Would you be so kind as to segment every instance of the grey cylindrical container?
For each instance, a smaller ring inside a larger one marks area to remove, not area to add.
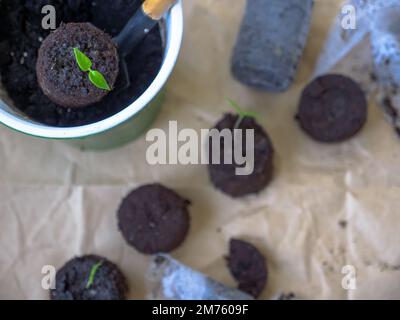
[[[232,57],[232,72],[236,79],[245,84],[263,90],[275,92],[279,92],[287,90],[293,81],[297,67],[305,46],[309,31],[312,13],[313,0],[247,0],[246,10]]]

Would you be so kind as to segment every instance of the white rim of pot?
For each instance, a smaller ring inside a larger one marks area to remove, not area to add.
[[[155,79],[143,94],[130,105],[118,113],[101,121],[91,124],[82,126],[61,128],[48,126],[31,122],[30,120],[15,116],[0,107],[0,122],[9,127],[23,133],[34,136],[53,139],[68,139],[81,138],[97,134],[111,129],[123,123],[131,118],[147,106],[147,105],[164,86],[174,67],[179,54],[183,36],[183,13],[181,0],[172,7],[167,17],[167,40],[163,63],[159,72]],[[0,98],[0,105],[4,103]]]

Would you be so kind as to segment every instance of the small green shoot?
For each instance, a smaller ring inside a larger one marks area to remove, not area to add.
[[[89,78],[92,83],[97,87],[104,90],[111,91],[111,89],[103,75],[98,71],[94,70],[90,70],[89,73]]]
[[[92,63],[89,57],[88,57],[82,52],[77,48],[74,48],[74,52],[76,60],[80,68],[83,72],[87,72],[91,70],[92,64]]]
[[[234,108],[235,110],[239,116],[237,121],[236,122],[234,129],[238,129],[240,125],[240,124],[246,116],[247,117],[256,119],[259,117],[258,113],[249,111],[244,111],[236,102],[231,99],[227,98],[228,103],[232,106],[233,110]]]
[[[111,88],[104,77],[99,71],[91,69],[93,64],[89,57],[88,57],[81,51],[77,48],[73,49],[76,61],[79,67],[83,72],[87,72],[89,76],[89,80],[98,88],[104,90],[111,91]]]
[[[86,289],[88,289],[92,286],[94,282],[95,276],[99,268],[102,266],[103,262],[100,262],[94,265],[93,266],[90,272],[89,278],[86,285]]]

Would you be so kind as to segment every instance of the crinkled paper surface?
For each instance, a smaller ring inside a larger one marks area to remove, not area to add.
[[[121,149],[100,153],[82,152],[61,142],[40,140],[19,134],[4,127],[0,129],[0,298],[48,299],[48,294],[41,286],[43,265],[61,266],[73,256],[91,253],[103,255],[119,265],[128,279],[130,288],[129,299],[145,298],[144,275],[151,260],[126,245],[117,229],[115,214],[122,197],[133,188],[146,183],[158,181],[172,188],[193,202],[190,211],[192,219],[190,234],[183,246],[172,254],[175,258],[227,285],[235,285],[224,263],[230,237],[247,239],[258,245],[268,259],[269,283],[261,298],[267,299],[279,292],[293,292],[301,298],[333,299],[360,298],[400,298],[400,214],[399,210],[400,188],[400,142],[374,101],[370,102],[368,123],[358,136],[347,142],[335,145],[325,145],[314,142],[301,131],[294,119],[301,90],[313,75],[317,59],[340,5],[337,0],[317,0],[310,36],[295,84],[286,94],[271,94],[256,92],[237,83],[230,75],[229,60],[244,7],[244,0],[190,0],[185,2],[185,37],[179,61],[169,82],[167,100],[155,126],[167,130],[169,120],[177,120],[180,128],[209,129],[229,108],[224,98],[229,97],[260,113],[260,122],[269,133],[276,149],[274,182],[259,195],[233,200],[217,191],[209,183],[206,166],[149,166],[145,160],[146,143],[144,137]],[[343,291],[341,268],[349,263],[357,269],[357,290]]]

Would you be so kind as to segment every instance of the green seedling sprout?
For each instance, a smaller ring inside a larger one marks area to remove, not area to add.
[[[97,273],[98,269],[102,266],[103,262],[99,262],[92,266],[90,273],[89,278],[86,285],[86,289],[88,289],[93,285],[96,273]]]
[[[111,89],[109,85],[104,77],[99,71],[91,69],[93,64],[89,57],[88,57],[81,51],[77,48],[73,49],[76,61],[79,67],[83,72],[87,72],[89,76],[89,80],[98,88],[104,90],[111,91]]]
[[[235,124],[234,129],[238,129],[241,123],[245,117],[247,117],[257,119],[259,115],[257,114],[259,113],[248,111],[244,111],[236,102],[231,99],[227,98],[227,100],[228,102],[237,113],[239,117],[238,118]]]

